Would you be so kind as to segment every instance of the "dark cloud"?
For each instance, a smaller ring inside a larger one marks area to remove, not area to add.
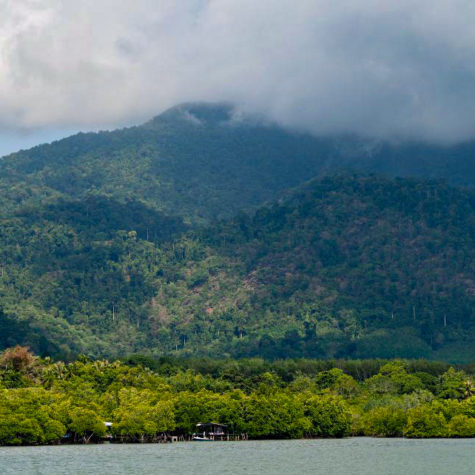
[[[196,100],[235,101],[245,111],[262,114],[283,124],[317,133],[356,133],[375,137],[416,138],[449,142],[475,137],[475,3],[466,1],[450,0],[381,2],[374,0],[251,0],[134,0],[83,0],[79,2],[64,0],[0,0],[0,103],[2,111],[0,128],[74,127],[89,128],[130,123],[146,119],[179,102]]]

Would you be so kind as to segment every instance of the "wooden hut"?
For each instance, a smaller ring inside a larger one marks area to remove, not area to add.
[[[193,435],[193,440],[213,441],[218,440],[229,440],[229,435],[227,425],[213,422],[203,423],[197,423],[197,432]]]

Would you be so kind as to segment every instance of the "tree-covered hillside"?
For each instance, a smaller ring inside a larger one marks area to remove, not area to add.
[[[280,193],[313,178],[322,171],[346,168],[395,176],[415,176],[446,179],[455,184],[475,186],[475,144],[470,143],[449,147],[442,147],[411,143],[393,144],[348,137],[313,137],[303,133],[291,132],[258,119],[239,115],[230,104],[183,104],[167,111],[141,126],[106,132],[80,134],[46,145],[40,146],[5,157],[0,162],[1,213],[14,210],[21,204],[34,206],[60,198],[85,200],[92,195],[106,196],[123,203],[129,200],[139,201],[149,207],[169,215],[180,216],[193,223],[204,223],[216,218],[231,217],[241,209],[255,209],[266,201],[278,198]]]
[[[207,341],[214,352],[232,345],[234,354],[276,356],[429,357],[438,352],[448,358],[473,359],[475,291],[475,197],[473,192],[465,192],[434,182],[341,176],[315,180],[275,205],[262,208],[252,217],[242,214],[235,219],[182,240],[183,256],[160,280],[159,291],[152,314],[158,315],[173,336],[170,343],[192,348]]]
[[[124,204],[108,198],[91,197],[83,201],[60,201],[40,207],[22,207],[10,217],[2,219],[0,230],[0,293],[2,312],[0,319],[0,346],[4,347],[13,342],[25,342],[41,353],[47,354],[91,352],[97,354],[119,353],[134,348],[134,330],[139,330],[143,304],[154,296],[161,252],[159,246],[174,235],[187,229],[181,220],[165,216],[144,206],[139,202],[130,201]],[[103,339],[110,333],[122,333],[114,351],[112,342]],[[123,323],[125,316],[134,323]]]
[[[28,344],[41,354],[54,354],[69,357],[78,353],[115,356],[135,352],[248,356],[259,355],[267,357],[438,357],[455,361],[473,360],[475,199],[474,194],[438,182],[343,175],[315,180],[287,194],[281,201],[259,209],[253,216],[241,213],[235,218],[205,228],[188,230],[180,219],[170,218],[135,201],[122,202],[100,196],[22,207],[1,222],[0,241],[2,256],[0,287],[2,309],[0,345]]]

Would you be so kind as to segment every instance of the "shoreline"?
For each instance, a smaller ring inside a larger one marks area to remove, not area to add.
[[[100,442],[78,443],[37,444],[33,445],[23,444],[25,445],[0,445],[0,449],[8,448],[58,447],[94,447],[107,445],[122,446],[126,445],[141,446],[166,445],[187,444],[194,443],[194,445],[205,445],[251,442],[282,442],[325,441],[345,441],[358,439],[373,440],[382,440],[433,441],[475,440],[475,437],[421,437],[417,438],[411,437],[385,437],[358,435],[343,437],[315,437],[293,438],[266,438],[234,440],[227,440],[205,441],[210,444],[199,444],[191,439],[175,441],[160,442],[146,441],[141,442],[139,441],[135,442],[131,441],[124,442],[104,441]]]

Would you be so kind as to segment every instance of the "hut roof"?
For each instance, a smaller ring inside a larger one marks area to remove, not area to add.
[[[203,423],[199,422],[197,425],[197,427],[207,427],[216,426],[223,427],[227,427],[227,425],[214,422]]]

